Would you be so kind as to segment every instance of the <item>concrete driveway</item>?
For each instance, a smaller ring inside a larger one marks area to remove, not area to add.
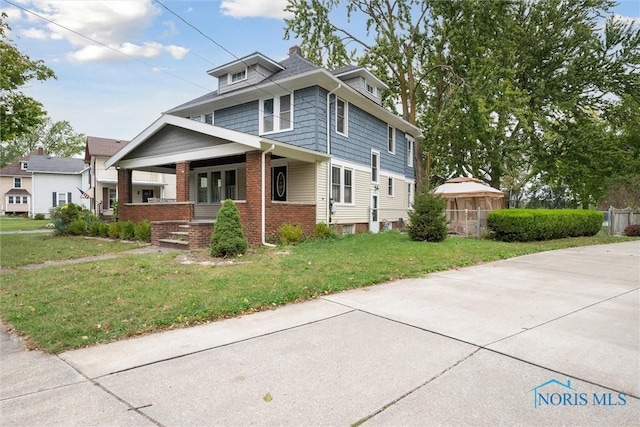
[[[638,425],[640,417],[640,241],[541,253],[328,296],[318,300],[192,328],[172,331],[51,356],[23,350],[20,340],[6,333],[1,334],[0,425],[350,425],[358,422],[367,425]]]

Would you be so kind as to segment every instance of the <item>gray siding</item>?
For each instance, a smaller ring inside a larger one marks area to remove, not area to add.
[[[258,123],[259,119],[258,108],[258,101],[249,102],[249,103],[214,111],[215,125],[226,128],[255,135],[258,135]]]
[[[143,144],[127,155],[124,159],[129,159],[160,155],[170,154],[215,146],[227,143],[229,141],[219,139],[192,131],[172,126],[166,126],[159,131]]]

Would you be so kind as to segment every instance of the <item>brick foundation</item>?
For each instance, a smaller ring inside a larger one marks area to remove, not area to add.
[[[194,204],[191,202],[185,202],[183,203],[148,203],[126,204],[119,206],[119,221],[125,221],[130,220],[137,223],[143,220],[156,221],[169,221],[173,220],[190,221],[193,217],[193,210]]]
[[[206,222],[198,223],[190,222],[189,225],[189,248],[192,249],[202,248],[210,246],[211,238],[212,233],[215,225],[211,222]]]
[[[278,203],[276,202],[269,205],[266,210],[266,227],[265,234],[270,237],[270,240],[277,240],[278,234],[278,230],[282,224],[287,223],[300,226],[305,234],[309,236],[313,234],[316,223],[316,205],[300,204]]]

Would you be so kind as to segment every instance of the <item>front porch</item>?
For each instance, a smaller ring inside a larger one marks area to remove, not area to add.
[[[170,239],[174,245],[186,248],[208,247],[218,210],[225,199],[232,199],[239,210],[244,231],[250,244],[258,245],[266,241],[275,241],[279,227],[285,223],[299,224],[306,234],[312,234],[320,213],[327,209],[324,205],[318,208],[318,165],[326,158],[322,154],[262,138],[185,119],[169,116],[156,126],[155,132],[143,136],[137,144],[135,139],[126,147],[130,151],[110,159],[111,164],[118,167],[118,216],[120,220],[138,222],[146,219],[152,223],[152,244],[159,244]],[[141,170],[175,174],[175,200],[152,199],[144,203],[134,203],[132,175],[134,170]],[[184,144],[188,144],[191,149],[184,151]],[[276,183],[272,179],[272,171],[276,176]]]

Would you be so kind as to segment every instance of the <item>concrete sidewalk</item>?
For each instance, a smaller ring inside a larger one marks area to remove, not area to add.
[[[187,329],[171,331],[52,356],[25,351],[20,341],[7,333],[1,333],[0,425],[348,425],[359,422],[369,425],[637,425],[640,418],[640,242],[631,242],[542,253],[331,295],[315,301]]]

